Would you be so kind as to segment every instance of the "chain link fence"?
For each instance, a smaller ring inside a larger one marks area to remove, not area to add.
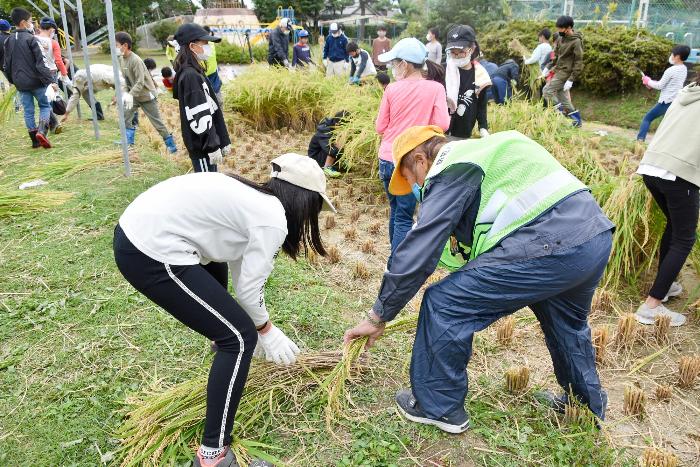
[[[553,20],[563,14],[571,15],[577,24],[602,23],[644,27],[677,43],[682,43],[695,47],[700,47],[700,0],[621,0],[614,2],[587,0],[508,0],[512,17],[520,19]]]

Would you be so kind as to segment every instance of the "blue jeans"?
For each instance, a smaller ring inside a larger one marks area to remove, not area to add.
[[[390,204],[389,233],[389,237],[391,245],[391,253],[386,267],[390,267],[392,256],[397,247],[403,240],[411,229],[413,224],[413,216],[417,202],[413,194],[398,196],[393,195],[389,193],[388,188],[394,169],[394,163],[379,159],[379,176],[384,185],[385,191]]]
[[[500,76],[494,76],[492,79],[493,87],[492,85],[493,91],[494,99],[497,104],[501,104],[505,103],[506,99],[510,99],[512,94],[512,90],[509,82],[504,78]]]
[[[48,125],[51,113],[51,107],[47,97],[46,96],[46,86],[29,91],[18,91],[24,114],[25,125],[29,131],[37,128],[35,120],[35,111],[34,100],[38,101],[39,111],[39,124],[44,123]]]
[[[595,364],[595,353],[587,320],[593,295],[607,264],[612,242],[612,231],[606,231],[577,246],[558,251],[553,247],[550,254],[517,262],[470,268],[467,266],[428,288],[423,297],[412,355],[410,374],[413,394],[426,414],[431,418],[438,419],[464,407],[469,382],[464,374],[472,353],[473,335],[499,319],[527,306],[531,308],[540,323],[551,358],[558,383],[566,392],[570,391],[596,415],[603,420],[608,397],[601,387]]]
[[[657,103],[644,117],[641,124],[637,139],[643,141],[645,140],[651,124],[654,120],[664,115],[671,104],[672,103]]]

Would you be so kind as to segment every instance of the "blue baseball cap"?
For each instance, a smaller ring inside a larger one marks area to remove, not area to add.
[[[298,32],[298,37],[302,38],[303,37],[307,37],[309,36],[309,32],[305,30],[302,30]]]
[[[426,46],[419,40],[411,37],[402,39],[388,52],[379,55],[378,58],[380,62],[387,63],[393,60],[404,60],[411,63],[420,65],[425,63],[428,52]]]
[[[0,31],[9,31],[11,28],[10,24],[7,20],[3,19],[0,19]]]
[[[58,27],[56,23],[52,18],[48,17],[42,17],[40,21],[40,26],[42,29],[46,29],[51,28],[58,29]]]

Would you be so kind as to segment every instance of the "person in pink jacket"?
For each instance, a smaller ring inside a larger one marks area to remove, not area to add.
[[[391,249],[387,267],[391,264],[393,252],[411,229],[417,198],[413,195],[396,196],[389,193],[388,186],[395,167],[392,157],[392,146],[394,139],[406,129],[414,126],[435,125],[445,130],[449,129],[450,119],[447,107],[445,88],[438,82],[424,79],[422,71],[427,59],[427,50],[424,44],[415,38],[405,38],[398,42],[389,52],[379,55],[379,60],[389,65],[395,81],[387,86],[383,96],[376,121],[376,130],[382,137],[379,150],[379,176],[383,183],[390,205],[389,233]],[[435,65],[430,62],[427,66]]]

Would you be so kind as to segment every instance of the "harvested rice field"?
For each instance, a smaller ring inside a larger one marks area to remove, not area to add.
[[[303,349],[298,364],[286,368],[254,360],[234,428],[234,450],[241,461],[260,457],[284,466],[645,465],[698,465],[700,461],[700,313],[699,255],[693,254],[681,276],[685,291],[669,305],[688,316],[688,325],[672,329],[662,322],[643,327],[631,318],[653,278],[661,217],[634,172],[639,158],[632,143],[617,135],[600,136],[586,130],[576,131],[552,111],[521,101],[488,110],[494,131],[515,128],[539,142],[589,186],[617,228],[611,261],[594,301],[590,318],[601,379],[609,398],[606,420],[599,429],[583,407],[570,406],[563,415],[541,406],[533,395],[538,389],[558,389],[544,337],[532,312],[527,308],[477,334],[469,367],[470,389],[467,405],[472,427],[462,435],[449,435],[431,427],[409,423],[399,415],[394,402],[395,391],[408,385],[408,367],[422,291],[409,304],[372,350],[362,353],[362,341],[343,349],[343,331],[357,322],[375,300],[388,255],[387,202],[376,173],[376,138],[372,126],[380,93],[372,87],[358,89],[359,96],[349,96],[343,83],[293,79],[304,87],[297,93],[284,92],[291,78],[254,67],[250,79],[235,81],[226,88],[225,111],[234,150],[225,160],[225,169],[255,181],[266,180],[273,157],[290,151],[304,154],[316,120],[346,108],[352,115],[335,137],[346,149],[348,173],[329,181],[329,193],[339,213],[324,213],[319,226],[330,255],[302,257],[297,263],[280,254],[265,291],[271,318]],[[127,284],[115,266],[111,246],[114,225],[128,203],[154,183],[192,170],[185,150],[168,156],[158,134],[143,117],[131,155],[133,176],[123,177],[115,109],[110,106],[96,143],[90,122],[72,120],[50,150],[29,150],[20,114],[3,125],[4,152],[0,158],[0,429],[0,465],[189,465],[203,429],[204,391],[211,354],[208,340],[190,331]],[[182,149],[175,103],[161,98],[161,108]],[[48,184],[19,192],[18,184],[39,178]],[[426,286],[449,273],[438,268]],[[267,101],[276,99],[280,107],[269,108]]]

